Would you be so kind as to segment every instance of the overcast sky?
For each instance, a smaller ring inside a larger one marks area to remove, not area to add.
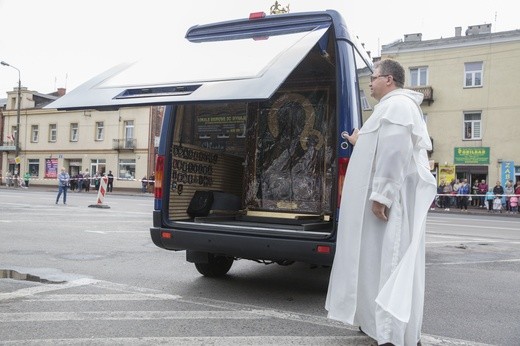
[[[183,39],[186,29],[193,25],[247,17],[250,12],[261,11],[268,13],[275,0],[82,0],[0,0],[0,59],[20,69],[22,86],[43,93],[50,93],[61,87],[66,87],[69,91],[98,74],[120,63],[155,54],[183,54],[175,50],[175,42]],[[469,25],[492,23],[492,32],[520,29],[520,24],[514,0],[475,1],[471,0],[443,0],[431,1],[403,0],[384,1],[342,0],[280,0],[282,6],[289,4],[292,13],[312,10],[335,9],[342,13],[350,29],[374,56],[379,56],[381,46],[402,38],[404,34],[422,33],[423,40],[454,36],[455,27],[460,26],[463,33]],[[0,98],[5,98],[7,92],[18,84],[18,72],[11,68],[0,65]]]

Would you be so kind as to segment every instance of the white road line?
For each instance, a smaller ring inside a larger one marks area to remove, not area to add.
[[[0,301],[4,300],[20,298],[29,298],[33,297],[37,294],[42,293],[62,290],[75,287],[91,285],[110,290],[140,295],[141,296],[146,298],[153,297],[151,298],[170,299],[178,299],[182,297],[176,295],[166,294],[161,291],[115,283],[105,281],[86,278],[83,278],[75,280],[62,284],[50,284],[19,289],[19,290],[7,293],[0,293]]]
[[[71,320],[145,320],[212,319],[246,319],[250,320],[274,318],[321,325],[356,331],[355,327],[349,326],[337,321],[333,321],[323,316],[300,314],[288,311],[263,309],[254,305],[235,303],[204,298],[186,299],[176,295],[166,294],[162,291],[99,280],[85,278],[72,281],[67,284],[44,285],[21,289],[12,293],[0,294],[0,301],[15,298],[23,298],[27,301],[91,301],[146,300],[179,300],[180,302],[220,309],[216,311],[112,311],[64,312],[0,313],[0,322],[7,323],[60,321]],[[352,336],[255,336],[221,337],[150,337],[128,338],[48,339],[2,340],[3,345],[153,345],[162,343],[180,345],[211,345],[215,346],[240,345],[256,345],[260,346],[273,345],[375,345],[368,337],[357,335]],[[36,296],[36,294],[87,285],[121,292],[125,294],[66,294],[62,295],[56,294]],[[482,346],[486,344],[422,334],[422,344],[426,346],[448,345],[459,346]]]
[[[484,239],[480,240],[470,240],[458,239],[460,240],[442,241],[427,241],[426,244],[440,244],[461,243],[490,243],[496,243],[515,244],[520,244],[520,241],[499,240],[488,240]]]
[[[520,259],[506,259],[504,260],[500,260],[480,261],[471,261],[451,262],[430,263],[425,264],[427,265],[425,266],[432,266],[451,265],[466,265],[471,264],[469,265],[479,264],[500,263],[511,263],[520,262]]]
[[[98,231],[86,230],[83,232],[91,233],[102,234],[106,235],[107,234],[112,234],[129,233],[133,233],[140,234],[147,233],[150,231],[147,229],[142,229],[144,230],[134,231],[129,230],[115,231]]]
[[[75,287],[90,285],[98,281],[96,280],[85,278],[62,284],[52,284],[37,286],[30,287],[21,289],[13,292],[5,293],[0,293],[0,301],[11,299],[22,298],[35,295],[36,294],[47,292],[62,290]]]
[[[7,322],[12,323],[20,322],[75,321],[124,320],[178,320],[221,319],[225,319],[229,320],[238,319],[243,320],[260,319],[269,318],[264,316],[241,311],[184,311],[99,311],[77,312],[37,312],[15,313],[0,313],[0,322]]]
[[[156,345],[199,346],[203,345],[222,346],[274,346],[283,345],[306,346],[317,346],[321,345],[332,346],[346,345],[357,346],[373,346],[378,345],[365,336],[353,335],[355,336],[240,336],[218,337],[150,337],[128,338],[88,338],[66,339],[40,339],[3,341],[2,345],[40,345],[45,346],[50,345],[54,346],[71,345],[89,345],[93,346],[116,345]],[[448,338],[425,335],[423,334],[420,342],[425,346],[491,346],[486,344]]]
[[[367,343],[367,337],[357,336],[317,336],[313,337],[293,336],[244,336],[240,337],[150,337],[128,338],[100,338],[66,339],[40,339],[28,340],[2,341],[2,345],[40,345],[44,346],[49,345],[122,345],[156,345],[199,346],[203,345],[222,346],[241,346],[245,345],[252,346],[267,346],[290,345],[307,346],[326,345],[330,346],[345,345],[377,345],[374,343]]]
[[[35,301],[40,302],[44,301],[49,302],[71,302],[94,301],[145,301],[172,300],[176,300],[181,297],[168,294],[151,294],[129,293],[127,294],[57,294],[47,295],[26,299],[24,300],[30,302]]]
[[[499,227],[491,226],[479,225],[459,224],[441,223],[429,222],[428,225],[445,226],[451,226],[461,228],[470,228],[487,229],[506,230],[510,230],[519,231],[519,227],[510,227],[512,228],[506,227]]]

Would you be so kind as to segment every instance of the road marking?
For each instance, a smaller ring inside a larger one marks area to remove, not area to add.
[[[344,345],[359,346],[377,346],[376,342],[371,340],[365,336],[354,335],[352,336],[239,336],[217,337],[164,337],[112,338],[88,338],[66,339],[41,339],[2,341],[3,345],[86,345],[154,345],[163,344],[167,345],[190,346],[210,345],[215,346],[241,346],[245,345],[252,346],[271,346],[280,345],[313,346],[319,345],[334,346]],[[441,345],[450,346],[491,346],[488,344],[479,343],[455,339],[432,336],[422,334],[421,343],[426,346],[437,346]]]
[[[512,228],[506,227],[500,227],[488,226],[480,225],[460,224],[446,223],[438,222],[440,223],[433,222],[429,222],[428,225],[445,226],[459,227],[469,228],[488,229],[505,230],[509,230],[518,231],[518,227],[510,227]]]
[[[34,296],[36,294],[47,292],[62,290],[75,287],[90,285],[96,282],[96,280],[85,278],[80,279],[69,282],[62,284],[50,284],[25,288],[13,292],[5,293],[0,293],[0,301],[11,299],[22,298],[30,296]]]
[[[145,301],[172,300],[176,300],[181,297],[168,294],[151,294],[129,293],[127,294],[57,294],[46,295],[27,299],[28,302],[35,301],[40,302],[44,301],[51,302],[69,302],[74,301],[78,302],[85,301]]]
[[[150,337],[128,338],[99,338],[65,339],[50,339],[2,341],[2,345],[108,345],[156,345],[160,344],[169,345],[190,346],[213,345],[211,346],[246,345],[250,346],[285,345],[311,346],[320,345],[328,345],[332,346],[341,345],[376,345],[376,343],[367,343],[367,337],[359,336],[316,336],[312,337],[296,336],[238,336],[236,337]]]
[[[64,321],[83,321],[106,320],[188,320],[224,319],[229,320],[238,319],[243,320],[260,319],[264,319],[269,317],[242,311],[173,311],[99,311],[77,312],[37,312],[15,313],[0,313],[0,322],[11,322]]]
[[[497,240],[490,240],[484,239],[480,240],[476,239],[478,240],[461,240],[441,241],[427,241],[426,244],[439,244],[462,243],[466,244],[467,243],[487,243],[483,245],[485,245],[489,243],[495,243],[516,244],[520,244],[520,241]]]
[[[503,259],[505,260],[500,260],[480,261],[469,261],[463,262],[465,261],[459,262],[449,262],[431,263],[427,263],[426,266],[430,266],[453,265],[477,264],[501,263],[511,263],[520,262],[520,259]]]
[[[143,234],[148,233],[149,230],[147,229],[142,229],[144,230],[134,231],[127,230],[115,231],[101,231],[85,230],[84,232],[90,233],[105,234],[126,233],[130,233]]]
[[[227,346],[232,345],[256,345],[260,346],[287,345],[325,345],[329,346],[342,345],[376,345],[376,343],[366,336],[357,334],[357,328],[320,316],[296,313],[288,311],[266,309],[256,306],[202,298],[185,299],[176,295],[162,293],[162,291],[99,280],[84,278],[65,284],[44,285],[21,289],[12,293],[0,294],[0,300],[16,298],[26,298],[25,301],[105,301],[136,300],[178,300],[179,302],[202,306],[206,309],[202,311],[107,311],[0,313],[0,322],[7,323],[60,321],[127,320],[229,320],[243,319],[252,320],[260,320],[279,319],[321,325],[356,332],[354,336],[262,336],[154,337],[122,338],[91,338],[2,340],[2,345],[143,345],[172,344],[184,346],[199,345]],[[54,294],[37,296],[35,294],[55,291],[87,285],[126,293],[120,294]],[[426,346],[448,345],[459,346],[486,346],[475,342],[422,334],[422,344]],[[218,310],[206,310],[213,307]]]

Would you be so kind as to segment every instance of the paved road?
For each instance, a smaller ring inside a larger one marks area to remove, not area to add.
[[[237,261],[226,279],[213,280],[201,277],[191,264],[185,262],[183,253],[167,252],[151,244],[148,231],[151,221],[152,200],[149,195],[108,195],[106,201],[110,209],[87,208],[95,199],[95,194],[70,193],[67,206],[54,205],[55,191],[0,190],[0,268],[6,273],[30,273],[48,281],[44,283],[15,279],[0,279],[0,344],[46,345],[95,344],[147,345],[163,343],[181,345],[371,345],[370,341],[355,329],[326,319],[323,307],[329,275],[329,268],[312,268],[302,264],[286,267],[261,265],[248,261]],[[427,281],[423,345],[476,345],[480,344],[519,345],[520,341],[518,326],[520,306],[519,299],[520,224],[518,218],[431,214],[428,223],[427,248]]]

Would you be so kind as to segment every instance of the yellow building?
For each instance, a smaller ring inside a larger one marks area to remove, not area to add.
[[[382,46],[381,59],[389,58],[397,60],[404,66],[406,73],[405,87],[425,93],[425,98],[422,105],[429,131],[434,143],[434,150],[431,156],[435,163],[435,171],[437,175],[454,167],[456,178],[467,178],[469,182],[485,179],[493,186],[497,180],[520,180],[520,100],[518,88],[520,77],[520,71],[517,67],[520,60],[520,30],[491,33],[491,24],[469,26],[463,36],[461,27],[456,27],[453,37],[422,41],[422,33],[405,35],[403,40]],[[373,105],[376,101],[368,97],[368,102]],[[370,95],[369,90],[365,90],[365,94]]]
[[[139,107],[110,111],[83,110],[79,111],[60,111],[42,108],[65,93],[65,89],[59,89],[57,93],[43,94],[22,87],[21,93],[19,150],[18,163],[15,157],[15,141],[17,122],[17,88],[8,93],[3,112],[3,125],[2,142],[0,146],[1,156],[2,183],[5,184],[8,173],[17,174],[18,168],[22,177],[27,172],[31,173],[30,184],[56,186],[56,175],[63,166],[73,178],[79,173],[87,173],[92,177],[97,173],[102,175],[111,172],[114,177],[114,189],[141,189],[141,181],[144,176],[149,177],[153,172],[156,143],[162,112],[162,107]]]

